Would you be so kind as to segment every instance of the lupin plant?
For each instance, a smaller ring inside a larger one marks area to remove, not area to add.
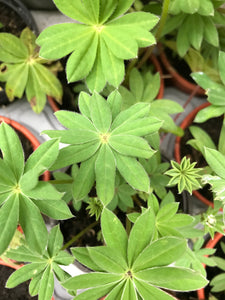
[[[25,162],[20,143],[14,131],[3,122],[0,126],[0,148],[3,156],[0,160],[0,223],[3,229],[0,235],[0,255],[28,264],[11,275],[6,284],[6,288],[12,288],[24,281],[31,279],[29,291],[32,296],[38,295],[39,300],[51,300],[54,288],[54,274],[63,287],[77,300],[88,299],[96,300],[105,296],[107,300],[150,300],[174,300],[174,291],[192,291],[202,288],[208,283],[205,272],[195,267],[204,260],[189,248],[187,239],[196,235],[202,237],[206,231],[213,235],[214,231],[195,229],[197,218],[179,212],[179,204],[168,189],[168,183],[178,185],[179,193],[186,189],[190,193],[200,185],[201,176],[198,169],[186,158],[179,164],[172,162],[172,169],[168,171],[169,163],[161,163],[160,148],[160,131],[167,131],[182,135],[182,131],[172,121],[168,114],[182,111],[181,107],[162,100],[162,115],[159,104],[146,96],[148,87],[145,75],[140,75],[138,70],[134,69],[134,64],[138,68],[138,49],[148,47],[143,55],[141,66],[162,34],[170,4],[175,1],[163,0],[161,18],[148,12],[134,10],[141,7],[139,0],[133,7],[134,0],[53,0],[60,11],[77,22],[54,25],[44,30],[35,41],[40,47],[40,59],[56,60],[68,55],[66,70],[68,82],[76,82],[82,80],[87,86],[88,92],[79,93],[78,112],[60,111],[54,114],[65,129],[42,131],[51,138],[39,147]],[[77,212],[84,201],[91,215],[95,216],[101,227],[102,246],[73,247],[70,254],[64,250],[70,246],[73,239],[63,246],[63,239],[59,226],[54,226],[48,234],[42,217],[42,213],[55,220],[74,218],[67,205],[71,201]],[[63,270],[61,266],[71,264],[76,259],[93,271],[74,278]],[[21,245],[15,249],[8,247],[19,223],[25,235]],[[47,182],[40,181],[39,176],[47,170],[52,171],[54,179]],[[208,150],[209,163],[223,180],[222,167],[218,168],[218,162],[211,162],[210,153]],[[140,90],[137,85],[130,84],[128,92],[129,73],[131,83],[136,79],[141,83]],[[70,167],[71,174],[64,174],[61,168]],[[105,96],[104,88],[108,85],[113,90]],[[120,211],[123,213],[125,228],[119,219]],[[76,291],[81,289],[85,289],[80,294]],[[64,145],[59,150],[59,142]]]

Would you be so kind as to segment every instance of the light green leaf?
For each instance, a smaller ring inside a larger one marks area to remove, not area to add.
[[[13,259],[17,261],[31,262],[38,263],[43,263],[47,260],[44,258],[39,254],[23,245],[22,245],[15,249],[9,249],[9,251],[7,251],[7,257],[11,259]]]
[[[4,161],[13,172],[16,179],[18,181],[22,174],[24,169],[24,156],[22,146],[20,141],[19,138],[15,132],[10,126],[3,122],[2,122],[0,126],[0,148],[3,154],[3,157]]]
[[[40,299],[47,300],[51,299],[52,295],[53,295],[54,287],[54,278],[52,270],[50,265],[49,265],[44,272],[41,279],[39,290],[38,294]]]
[[[127,234],[123,226],[118,218],[109,210],[105,208],[104,207],[101,218],[101,223],[102,233],[105,241],[108,247],[115,248],[117,248],[123,255],[125,259],[127,256],[127,247],[128,239]]]
[[[116,164],[119,171],[122,176],[132,188],[142,191],[149,192],[150,184],[148,176],[146,172],[142,166],[136,159],[131,157],[127,157],[123,155],[118,154],[114,151],[114,155],[116,159]]]
[[[31,200],[24,195],[20,195],[20,203],[19,222],[22,228],[26,238],[28,244],[30,248],[39,253],[42,254],[46,246],[47,242],[47,231],[46,227],[39,210],[34,204]]]
[[[112,199],[114,195],[115,183],[116,166],[115,162],[115,158],[112,151],[109,146],[106,145],[102,145],[100,149],[96,160],[95,167],[96,183],[97,195],[104,205],[107,205]]]
[[[37,263],[31,263],[33,264],[28,264],[17,270],[10,276],[6,284],[6,287],[9,288],[13,288],[22,283],[30,279],[35,275],[37,276],[39,273],[43,271],[46,265],[46,263],[41,263],[43,264]]]
[[[142,138],[141,137],[125,135],[121,134],[122,135],[114,135],[110,136],[109,140],[109,144],[114,150],[123,155],[130,156],[138,157],[149,158],[155,153],[155,151],[151,149],[148,143]]]
[[[11,34],[7,33],[1,33],[0,36],[0,47],[2,48],[10,54],[18,58],[21,62],[25,60],[28,56],[29,55],[27,47],[24,44],[19,38]]]
[[[95,24],[95,21],[91,13],[90,6],[88,10],[84,3],[85,2],[81,0],[77,0],[75,3],[73,0],[54,0],[54,2],[57,7],[61,12],[69,17],[82,23],[90,24]]]
[[[131,38],[123,31],[119,31],[113,26],[105,26],[101,33],[101,35],[105,42],[108,48],[111,50],[114,55],[120,59],[129,59],[137,57],[138,46],[137,42],[133,39],[129,39]]]
[[[196,116],[193,122],[200,123],[207,121],[208,119],[216,117],[221,115],[225,113],[225,107],[223,106],[219,106],[211,105],[199,111]]]
[[[39,273],[34,277],[32,279],[30,282],[29,287],[29,292],[32,297],[38,294],[39,289],[42,276],[44,272],[44,269],[43,271]]]
[[[153,286],[144,281],[134,280],[135,284],[135,285],[139,293],[143,298],[144,299],[149,299],[149,297],[155,300],[173,300],[177,299],[170,295],[156,287]]]
[[[79,105],[79,109],[82,115],[88,118],[89,119],[91,119],[90,109],[91,97],[90,95],[84,92],[81,92],[79,95],[78,103]]]
[[[87,247],[74,247],[76,248],[71,248],[72,253],[75,258],[81,263],[87,267],[98,272],[104,272],[104,267],[103,269],[99,267],[91,257],[90,256]]]
[[[138,300],[136,289],[136,287],[134,285],[133,280],[129,279],[127,279],[125,284],[122,295],[121,300],[127,300],[125,299],[134,300]]]
[[[93,35],[92,30],[91,32],[90,27],[82,24],[72,23],[65,23],[63,24],[57,24],[49,27],[44,30],[37,38],[36,43],[41,47],[40,52],[40,56],[45,58],[54,60],[59,59],[67,55],[76,49],[80,49],[80,45],[85,41],[91,37],[89,36]],[[60,39],[60,43],[58,42]]]
[[[18,195],[16,194],[12,194],[7,200],[0,210],[0,226],[1,230],[0,235],[0,254],[4,253],[13,237],[18,223],[19,213],[19,202]]]
[[[216,47],[219,47],[219,41],[218,32],[216,27],[212,19],[208,17],[204,17],[206,18],[202,18],[202,19],[204,23],[204,39],[210,44]]]
[[[110,106],[111,111],[112,115],[112,120],[114,120],[116,116],[120,113],[122,104],[122,98],[119,92],[117,91],[119,90],[113,90],[115,91],[111,92],[107,99],[107,101]]]
[[[72,164],[84,161],[90,158],[98,149],[100,145],[100,142],[89,142],[84,144],[78,145],[72,145],[61,149],[59,153],[59,155],[56,162],[51,166],[50,170],[56,170]]]
[[[107,273],[93,272],[95,273],[91,273],[79,275],[71,278],[64,282],[63,285],[66,289],[74,290],[88,288],[106,285],[110,283],[114,283],[114,284],[121,280],[122,278],[121,274],[113,274]]]
[[[67,62],[67,79],[69,83],[77,81],[83,79],[88,75],[92,68],[95,62],[98,45],[98,35],[93,32],[92,36],[87,38],[87,39],[82,41],[82,49],[76,51],[76,50],[71,54]]]
[[[99,131],[102,133],[106,133],[109,129],[111,124],[112,118],[112,116],[109,104],[107,102],[103,97],[96,93],[91,97],[93,98],[91,104],[91,117],[94,125],[97,129]]]
[[[204,148],[205,152],[205,156],[206,160],[207,161],[209,165],[216,174],[222,178],[225,179],[225,156],[217,150],[208,148]]]
[[[167,237],[159,239],[148,246],[142,251],[135,261],[131,269],[135,272],[145,269],[155,267],[168,265],[174,262],[186,252],[187,246],[186,240],[174,237]]]
[[[32,169],[39,169],[41,165],[42,166],[42,170],[48,169],[54,162],[56,159],[58,155],[59,150],[59,140],[57,139],[52,139],[50,140],[45,142],[40,145],[29,157],[26,162],[25,167],[25,173]]]
[[[56,225],[58,226],[53,227],[50,232],[49,234],[48,241],[48,252],[51,258],[52,257],[54,256],[58,253],[62,246],[63,242],[63,237],[59,227],[59,225]]]
[[[134,1],[135,0],[125,0],[127,1],[122,0],[118,0],[117,2],[117,6],[111,18],[113,19],[125,13],[130,7]]]
[[[144,249],[146,247],[150,244],[154,235],[155,229],[155,218],[153,210],[150,208],[144,212],[140,215],[134,224],[130,233],[128,243],[128,258],[129,266],[131,267],[139,255]]]
[[[7,80],[5,88],[6,93],[10,101],[13,101],[15,97],[22,98],[22,97],[24,93],[27,82],[28,76],[29,69],[28,71],[28,66],[26,63],[22,63],[22,64],[13,65],[13,72],[10,72],[8,77]]]
[[[59,252],[54,258],[54,262],[60,265],[68,265],[72,263],[73,263],[74,259],[75,258],[68,253],[69,252],[63,251],[59,251]]]

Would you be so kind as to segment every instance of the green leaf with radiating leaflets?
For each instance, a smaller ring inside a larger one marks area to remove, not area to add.
[[[105,206],[106,205],[112,200],[112,199],[114,195],[115,183],[116,166],[115,162],[115,158],[112,151],[109,146],[103,144],[101,147],[95,163],[96,184],[97,194],[99,198]]]
[[[18,58],[20,61],[21,62],[25,61],[29,54],[28,51],[27,47],[24,44],[19,38],[11,34],[7,33],[1,33],[0,36],[0,47],[4,49],[4,50],[8,52],[12,55]]]

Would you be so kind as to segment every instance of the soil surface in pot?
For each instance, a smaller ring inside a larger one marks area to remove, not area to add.
[[[217,267],[208,267],[207,265],[206,269],[207,273],[207,279],[211,281],[215,276],[219,274],[224,273],[224,271],[223,271]],[[225,298],[225,291],[219,292],[218,293],[210,292],[211,288],[208,284],[205,289],[205,299],[210,299],[209,296],[209,294],[211,294],[219,300],[224,300]],[[225,237],[222,237],[222,238],[218,244],[217,243],[215,247],[213,247],[217,249],[214,255],[214,256],[218,256],[224,259],[224,255],[225,255],[220,246],[220,244],[221,240],[224,244],[225,242]]]
[[[189,145],[185,144],[189,141],[187,140],[193,139],[193,137],[189,129],[187,127],[184,131],[184,135],[181,139],[180,149],[181,155],[181,157],[188,156],[186,157],[190,158],[191,162],[197,162],[196,167],[197,168],[201,168],[207,166],[207,163],[201,153]],[[216,146],[217,144],[218,146],[219,137],[222,125],[223,119],[223,117],[216,117],[218,118],[213,118],[203,123],[193,123],[192,125],[200,127],[202,129],[207,132],[214,142]],[[203,196],[210,200],[212,200],[212,194],[210,190],[209,189],[209,185],[205,185],[200,191]]]
[[[0,3],[0,21],[3,25],[3,26],[0,30],[0,32],[4,32],[11,33],[14,35],[19,36],[22,30],[27,26],[25,22],[23,20],[17,13],[8,6],[3,3]]]
[[[71,212],[75,217],[67,220],[64,220],[60,221],[60,228],[64,237],[64,243],[66,243],[83,230],[88,226],[96,221],[95,217],[90,217],[90,216],[87,209],[87,205],[86,203],[82,203],[81,209],[79,211],[75,211],[75,210],[72,205],[69,205]],[[76,242],[71,245],[71,247],[80,246],[78,247],[87,246],[93,246],[102,245],[102,241],[97,239],[97,238],[100,231],[100,224],[97,224],[96,226],[86,232],[85,234],[78,238]]]
[[[27,282],[23,283],[12,289],[2,288],[6,286],[5,285],[9,277],[15,270],[10,268],[6,266],[0,265],[0,299],[3,300],[38,300],[38,298],[37,296],[33,297],[30,296],[28,286],[29,286],[29,282]]]

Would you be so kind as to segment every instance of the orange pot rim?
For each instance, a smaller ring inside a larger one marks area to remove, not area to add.
[[[207,243],[204,248],[208,248],[213,249],[215,246],[221,239],[224,235],[220,233],[216,233],[214,237],[214,239],[210,239]],[[205,290],[204,288],[197,290],[198,299],[201,300],[205,300]],[[207,257],[208,257],[208,255],[204,255]],[[204,263],[203,265],[205,267],[206,267]]]
[[[11,126],[18,131],[24,135],[30,142],[34,151],[40,146],[40,143],[36,137],[24,126],[18,122],[9,118],[4,116],[0,116],[0,123],[3,122],[4,122]],[[43,177],[44,180],[47,181],[50,179],[50,173],[51,172],[48,171],[44,172]]]
[[[159,43],[158,45],[159,51],[159,55],[162,63],[169,74],[171,75],[174,85],[180,89],[181,90],[189,94],[197,87],[198,87],[198,85],[189,81],[179,74],[176,69],[172,66],[166,55],[164,50],[162,44]],[[199,87],[196,93],[199,96],[205,96],[205,90],[200,87]]]

